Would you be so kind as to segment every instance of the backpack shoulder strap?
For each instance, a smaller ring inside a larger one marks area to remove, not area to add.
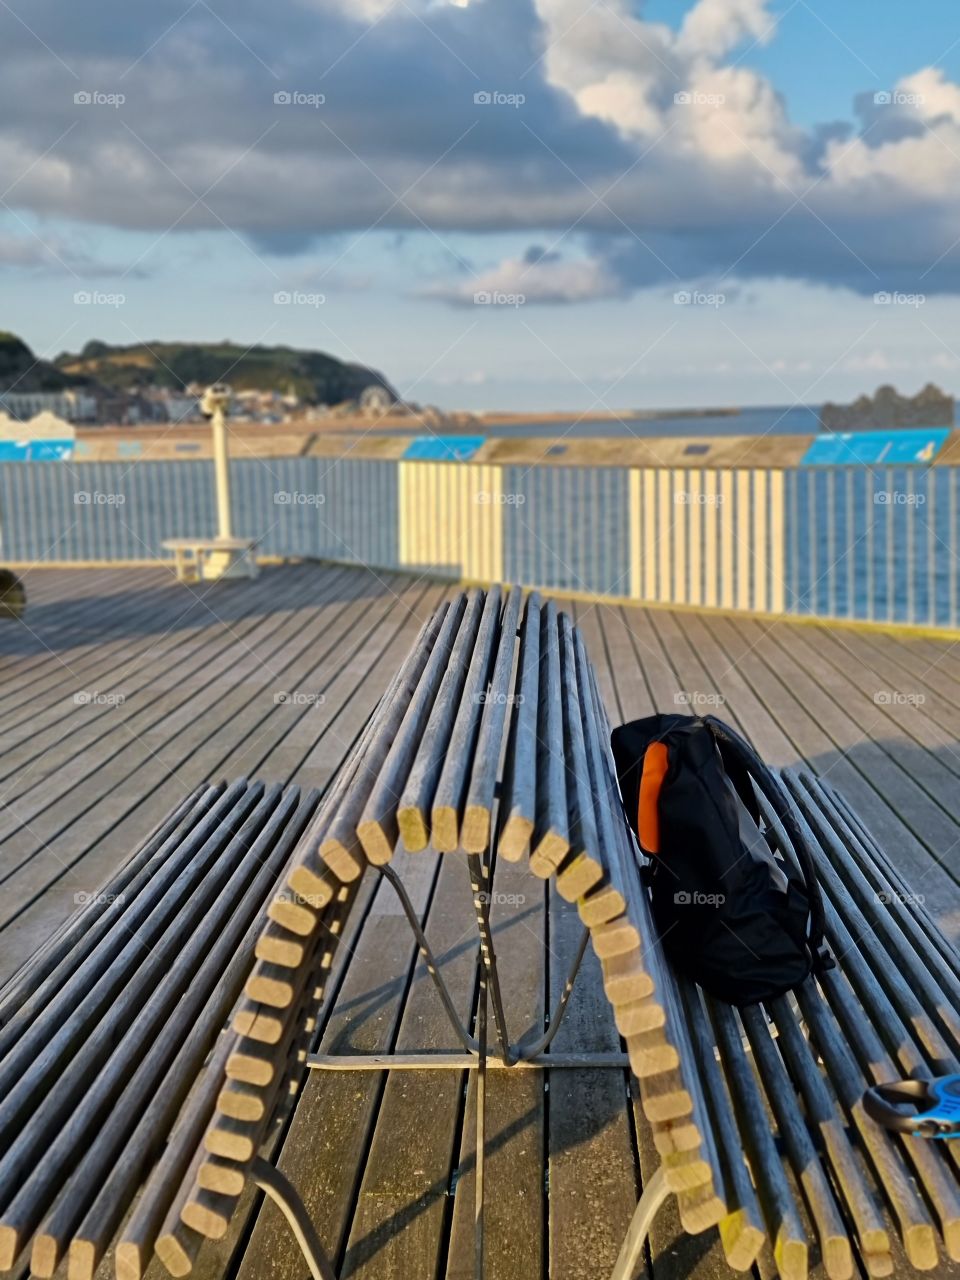
[[[788,797],[780,781],[759,757],[751,745],[732,728],[714,716],[706,716],[704,722],[714,736],[720,750],[725,750],[738,761],[741,767],[753,781],[771,805],[784,828],[796,853],[808,896],[811,924],[809,942],[815,973],[834,967],[835,962],[825,942],[825,919],[822,895],[816,872],[814,856],[800,826],[796,820]]]

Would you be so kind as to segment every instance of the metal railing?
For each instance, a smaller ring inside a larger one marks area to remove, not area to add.
[[[514,581],[555,591],[702,608],[959,628],[957,551],[960,546],[960,467],[638,468],[506,465],[311,457],[231,461],[235,528],[244,536],[256,538],[263,556],[328,559],[479,581]],[[165,537],[212,537],[217,527],[212,462],[203,460],[126,463],[0,463],[0,557],[9,566],[161,560]]]

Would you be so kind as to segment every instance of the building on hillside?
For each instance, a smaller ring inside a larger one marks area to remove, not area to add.
[[[166,411],[168,421],[175,423],[195,421],[201,419],[198,396],[192,395],[180,395],[169,393],[161,402]]]
[[[98,415],[98,405],[96,397],[82,390],[67,389],[60,392],[0,392],[0,411],[21,422],[26,422],[40,414],[49,413],[67,422],[96,422]]]

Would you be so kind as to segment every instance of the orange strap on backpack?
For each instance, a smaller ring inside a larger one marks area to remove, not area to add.
[[[645,751],[639,793],[638,816],[637,828],[641,847],[645,853],[656,854],[660,851],[658,803],[661,787],[669,765],[668,749],[663,742],[652,742]]]

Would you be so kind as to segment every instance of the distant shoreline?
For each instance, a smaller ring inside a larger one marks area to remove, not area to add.
[[[496,424],[506,422],[519,424],[530,423],[568,422],[572,419],[582,418],[592,421],[621,421],[625,420],[654,421],[674,419],[729,417],[739,416],[743,411],[740,407],[711,407],[687,409],[633,409],[600,411],[553,411],[512,413],[508,411],[477,412],[477,418],[480,423]]]

